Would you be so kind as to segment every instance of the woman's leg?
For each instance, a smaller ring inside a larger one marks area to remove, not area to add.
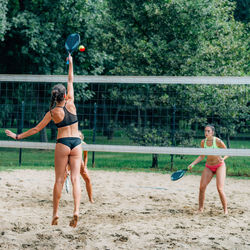
[[[205,193],[207,185],[209,184],[213,176],[213,172],[209,169],[205,167],[202,174],[200,182],[199,199],[199,211],[202,212],[203,212],[204,207]]]
[[[216,174],[216,182],[217,188],[220,198],[224,211],[225,214],[228,214],[227,206],[227,202],[226,197],[224,191],[224,187],[226,176],[226,168],[225,164],[224,164],[217,169]]]
[[[68,163],[68,157],[70,153],[70,148],[62,144],[58,143],[56,144],[55,153],[55,181],[53,193],[53,214],[52,225],[57,225],[58,215],[58,211],[59,203],[63,186],[65,173],[66,167]]]
[[[77,222],[79,214],[80,199],[81,195],[80,176],[80,167],[82,159],[82,149],[81,144],[71,150],[70,156],[69,159],[69,163],[71,170],[71,179],[73,191],[74,205],[73,219],[70,223],[70,226],[75,227],[76,227]]]
[[[81,164],[81,169],[80,171],[81,175],[85,182],[86,186],[87,193],[89,198],[89,201],[92,203],[94,203],[92,195],[92,186],[89,174],[88,175],[88,171],[86,167],[84,167],[83,161]]]

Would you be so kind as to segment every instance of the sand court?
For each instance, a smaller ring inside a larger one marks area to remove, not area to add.
[[[84,183],[81,179],[82,193],[79,222],[76,228],[70,228],[69,223],[72,218],[73,208],[73,202],[72,195],[63,190],[59,211],[58,226],[51,226],[52,210],[52,192],[54,181],[54,170],[39,171],[33,170],[17,170],[9,172],[0,172],[0,186],[1,190],[0,207],[0,249],[149,249],[250,249],[250,180],[226,178],[225,192],[228,200],[229,215],[225,217],[216,188],[215,179],[211,181],[206,192],[205,209],[203,214],[197,214],[200,176],[188,175],[176,182],[171,182],[169,174],[123,172],[89,171],[93,185],[93,196],[96,203],[92,204],[88,201]]]

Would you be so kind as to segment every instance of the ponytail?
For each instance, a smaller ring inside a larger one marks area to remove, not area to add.
[[[50,107],[50,112],[55,104],[57,95],[57,91],[55,90],[53,90],[52,93]]]
[[[52,90],[51,96],[50,111],[51,111],[54,106],[56,102],[60,102],[64,100],[64,95],[66,94],[66,90],[64,86],[65,85],[59,84],[58,84],[54,86]]]

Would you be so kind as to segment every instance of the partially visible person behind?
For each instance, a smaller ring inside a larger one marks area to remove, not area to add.
[[[224,187],[226,176],[226,166],[224,161],[229,157],[224,155],[224,157],[212,155],[208,155],[206,161],[205,167],[202,174],[200,182],[199,199],[199,212],[203,212],[204,208],[205,193],[207,186],[210,182],[216,173],[216,184],[220,199],[224,210],[224,214],[228,214],[227,203],[226,197],[224,191]],[[214,136],[215,132],[215,128],[211,125],[207,125],[205,128],[205,136],[206,138],[201,141],[201,148],[226,148],[226,146],[221,139]],[[205,157],[205,155],[201,155],[187,167],[190,171],[193,166],[202,161]]]
[[[85,182],[86,186],[86,188],[89,200],[92,203],[94,203],[92,192],[92,186],[90,177],[88,171],[87,167],[88,157],[88,153],[87,151],[83,151],[83,159],[81,162],[80,173]],[[70,174],[70,165],[68,165],[66,170],[66,174],[65,177],[66,181],[65,184],[67,192],[68,192],[68,185],[66,177],[67,178]],[[84,141],[84,136],[80,130],[79,132],[79,137],[81,138],[82,144],[86,144]]]

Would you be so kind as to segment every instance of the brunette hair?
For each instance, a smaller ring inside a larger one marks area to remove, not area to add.
[[[51,97],[50,110],[52,109],[55,104],[55,102],[60,102],[64,100],[64,95],[66,94],[66,90],[65,86],[61,84],[58,84],[54,86],[51,93]]]
[[[215,127],[212,125],[209,124],[205,126],[205,128],[208,127],[210,127],[214,135],[215,133]]]

